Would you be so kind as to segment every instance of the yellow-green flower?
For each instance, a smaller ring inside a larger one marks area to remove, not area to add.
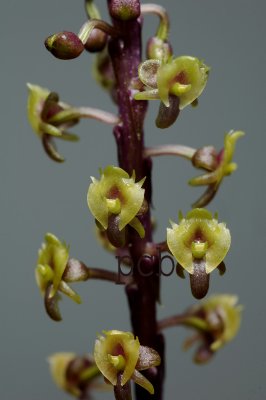
[[[93,359],[90,355],[80,356],[74,353],[68,352],[59,352],[51,355],[48,359],[51,374],[53,379],[56,384],[60,389],[65,391],[78,398],[82,393],[82,389],[90,387],[91,389],[95,386],[94,382],[96,378],[101,374],[95,363]]]
[[[142,63],[139,68],[139,77],[144,85],[144,91],[138,92],[135,96],[135,100],[145,100],[160,99],[166,107],[169,107],[169,96],[172,95],[179,97],[179,108],[182,109],[196,100],[201,94],[206,86],[209,70],[209,68],[201,61],[195,57],[187,56],[181,56],[174,59],[170,58],[165,62],[158,60],[147,60]]]
[[[194,265],[197,260],[204,260],[206,273],[208,274],[218,267],[225,257],[230,247],[231,241],[230,231],[226,227],[225,223],[218,223],[217,219],[213,217],[211,213],[205,209],[198,208],[188,212],[188,213],[185,219],[181,214],[179,224],[171,222],[172,228],[167,228],[167,243],[170,250],[180,265],[192,275],[194,272]]]
[[[99,181],[92,177],[92,182],[89,187],[87,198],[89,209],[102,229],[107,230],[109,229],[111,224],[115,222],[120,233],[128,224],[136,230],[141,237],[144,237],[145,233],[144,229],[137,215],[140,210],[144,200],[144,189],[142,188],[145,178],[136,183],[134,173],[131,178],[126,171],[118,167],[112,166],[107,166],[101,173],[101,177]],[[114,215],[115,219],[110,218]]]
[[[118,374],[121,374],[121,385],[123,386],[131,379],[152,394],[155,392],[153,386],[139,371],[158,366],[160,363],[160,356],[156,351],[148,347],[140,345],[138,338],[135,338],[133,334],[129,332],[125,332],[114,330],[110,331],[104,331],[105,336],[99,336],[95,343],[94,356],[95,362],[101,372],[108,381],[113,385],[117,385]]]
[[[60,353],[55,353],[48,358],[49,365],[51,374],[54,381],[59,388],[75,395],[79,395],[78,394],[75,389],[74,394],[73,392],[71,387],[70,389],[66,378],[66,371],[70,363],[71,362],[75,359],[76,355],[75,353],[67,352],[62,352]]]
[[[73,262],[68,266],[69,256],[69,248],[66,244],[61,242],[56,236],[48,232],[45,236],[45,243],[43,243],[38,255],[37,265],[35,273],[37,284],[45,300],[45,308],[50,317],[55,320],[61,320],[61,316],[58,307],[57,303],[59,299],[58,292],[59,291],[65,294],[77,303],[81,303],[81,300],[78,294],[70,288],[66,282],[73,282],[81,280],[86,280],[88,277],[88,271],[79,264],[77,265]]]
[[[193,186],[206,185],[208,186],[206,192],[192,205],[195,207],[202,207],[209,203],[210,201],[215,195],[218,189],[221,184],[224,177],[232,174],[237,168],[237,164],[232,161],[235,150],[235,146],[238,139],[244,135],[244,132],[240,131],[233,131],[233,130],[225,135],[224,142],[224,147],[218,155],[213,148],[209,148],[212,153],[212,159],[209,168],[206,164],[202,158],[202,163],[200,157],[201,151],[204,158],[204,148],[197,151],[194,156],[192,160],[195,166],[199,168],[209,169],[209,172],[203,175],[194,178],[189,181],[189,184]]]
[[[29,92],[27,110],[28,108],[28,120],[33,130],[42,141],[44,149],[50,158],[51,158],[55,161],[60,162],[65,161],[57,151],[52,138],[57,138],[69,141],[77,141],[79,137],[66,131],[67,129],[79,122],[80,115],[68,105],[59,101],[59,98],[57,94],[39,86],[28,83]]]
[[[195,327],[199,333],[196,338],[201,343],[196,352],[194,360],[199,363],[207,362],[213,355],[216,351],[229,342],[237,335],[241,322],[242,306],[237,304],[238,302],[238,297],[234,295],[224,294],[219,295],[214,295],[197,305],[191,308],[189,312],[196,317],[196,320],[200,319],[204,325],[204,329],[200,329],[197,324]],[[195,337],[187,340],[185,343],[185,348],[189,348],[195,341]]]
[[[210,347],[212,351],[216,351],[222,347],[225,344],[231,341],[236,335],[239,329],[240,324],[241,320],[241,313],[243,308],[241,305],[237,305],[238,297],[234,295],[225,294],[213,296],[203,302],[201,306],[201,310],[204,311],[206,320],[209,326],[213,336],[213,341]]]

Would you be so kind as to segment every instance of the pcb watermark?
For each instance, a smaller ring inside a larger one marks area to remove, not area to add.
[[[158,246],[156,255],[144,254],[138,259],[137,263],[134,264],[132,257],[130,255],[126,255],[116,256],[118,263],[118,269],[117,271],[118,275],[117,284],[125,284],[125,278],[133,277],[134,268],[138,275],[147,278],[153,276],[162,277],[168,277],[174,274],[178,275],[177,271],[176,262],[174,258],[169,255],[162,256],[162,254]],[[152,266],[156,266],[156,269],[152,268]]]

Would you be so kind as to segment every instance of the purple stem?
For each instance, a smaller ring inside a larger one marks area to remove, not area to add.
[[[138,76],[138,67],[141,61],[141,18],[124,22],[113,18],[113,24],[121,33],[121,37],[109,39],[109,51],[117,83],[117,97],[120,122],[114,129],[114,133],[117,145],[119,166],[130,174],[135,171],[137,181],[146,175],[145,188],[145,197],[149,205],[151,204],[151,172],[152,164],[150,158],[143,158],[144,146],[144,138],[143,125],[147,107],[147,101],[137,101],[133,99],[133,91],[131,87],[132,80]],[[149,211],[140,218],[146,233],[145,238],[141,239],[135,231],[129,229],[130,252],[134,265],[134,275],[136,283],[127,285],[126,289],[134,334],[138,336],[141,344],[154,348],[159,352],[162,362],[155,375],[153,371],[147,371],[146,376],[154,386],[155,394],[151,395],[139,386],[136,386],[136,400],[161,400],[164,374],[164,340],[162,334],[157,332],[156,303],[159,297],[159,278],[156,274],[159,262],[156,257],[152,260],[143,259],[141,263],[141,273],[138,263],[148,242],[152,242],[152,229],[150,213]],[[111,0],[108,0],[110,6]]]

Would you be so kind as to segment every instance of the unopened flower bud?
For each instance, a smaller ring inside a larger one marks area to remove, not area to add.
[[[155,59],[167,61],[172,55],[173,54],[171,45],[168,41],[164,41],[161,39],[157,37],[152,37],[148,40],[147,45],[146,52],[148,60],[149,59]]]
[[[107,42],[107,37],[106,33],[99,29],[95,28],[90,34],[89,37],[84,46],[87,51],[92,53],[97,52],[99,52],[103,50]]]
[[[137,19],[140,15],[140,1],[138,0],[109,0],[108,3],[109,7],[109,11],[112,18],[124,21]]]
[[[50,36],[45,40],[45,46],[57,59],[67,60],[76,58],[82,53],[84,49],[84,45],[76,34],[72,32],[64,31],[63,32],[57,33]]]

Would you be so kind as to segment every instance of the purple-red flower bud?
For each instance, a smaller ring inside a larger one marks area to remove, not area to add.
[[[172,55],[173,53],[171,44],[167,41],[163,41],[163,40],[155,36],[150,38],[147,43],[146,52],[148,60],[149,59],[154,59],[163,60],[167,61]]]
[[[89,37],[84,46],[87,51],[90,52],[94,53],[95,52],[99,52],[103,50],[107,42],[107,37],[106,33],[99,29],[95,28],[90,34]]]
[[[84,49],[84,45],[76,34],[72,32],[64,31],[52,35],[48,37],[45,41],[45,46],[57,59],[67,60],[76,58],[82,53]]]

